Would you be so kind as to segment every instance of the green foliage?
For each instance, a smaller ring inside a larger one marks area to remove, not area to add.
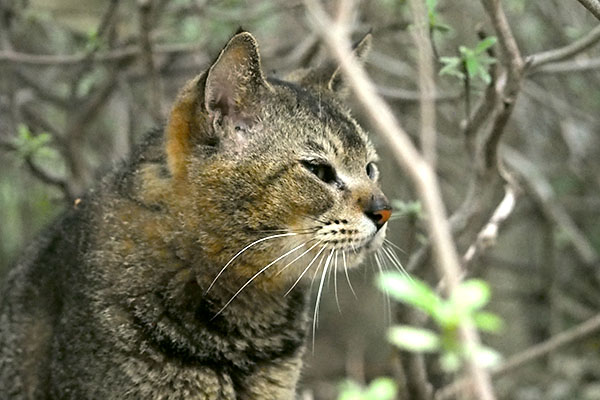
[[[20,159],[24,160],[37,154],[48,155],[52,150],[47,146],[51,141],[51,135],[47,133],[42,133],[34,136],[26,124],[19,124],[16,138],[12,141],[16,148],[16,152]]]
[[[419,310],[431,317],[438,329],[439,333],[426,329],[402,325],[391,327],[388,332],[388,339],[395,345],[403,350],[415,352],[441,352],[440,364],[445,371],[452,372],[458,370],[467,355],[472,355],[483,366],[491,366],[497,364],[500,359],[500,355],[492,349],[484,347],[473,349],[464,348],[458,336],[458,325],[470,320],[477,328],[487,332],[497,332],[502,329],[502,321],[497,315],[481,310],[490,300],[490,290],[488,284],[482,280],[474,279],[463,282],[454,292],[450,298],[446,300],[437,295],[426,283],[397,272],[387,272],[380,275],[377,282],[379,288],[389,294],[395,299]]]
[[[338,400],[391,400],[395,399],[398,391],[396,383],[390,378],[381,377],[372,381],[368,387],[364,388],[359,384],[351,380],[348,380],[342,384]]]
[[[447,32],[451,30],[450,26],[442,22],[440,17],[436,10],[438,0],[426,0],[426,5],[428,13],[429,26],[431,31]]]
[[[440,70],[440,75],[448,75],[457,77],[464,81],[467,77],[471,80],[479,78],[488,85],[491,81],[491,77],[488,72],[489,66],[495,63],[496,59],[487,55],[486,51],[494,45],[497,41],[496,37],[491,36],[482,40],[473,48],[469,48],[465,46],[459,46],[459,57],[441,57],[440,60],[445,66]]]

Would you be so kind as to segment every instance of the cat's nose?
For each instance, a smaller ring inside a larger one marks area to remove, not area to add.
[[[392,213],[392,209],[387,199],[383,194],[378,196],[372,196],[370,201],[367,206],[364,212],[375,224],[378,230],[388,221]]]

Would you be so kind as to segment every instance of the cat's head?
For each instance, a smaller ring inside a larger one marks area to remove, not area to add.
[[[297,279],[311,263],[314,271],[318,266],[332,268],[352,267],[382,244],[391,208],[379,186],[378,157],[367,135],[342,104],[345,86],[339,69],[332,65],[313,70],[297,71],[286,80],[266,79],[263,73],[256,41],[251,34],[242,31],[232,38],[208,70],[188,83],[181,92],[172,110],[167,128],[167,151],[170,170],[185,205],[185,223],[197,230],[199,243],[206,255],[220,265],[226,265],[233,258],[234,269],[248,278],[266,267],[264,276],[288,281]],[[363,58],[371,42],[369,34],[355,46],[355,55]]]

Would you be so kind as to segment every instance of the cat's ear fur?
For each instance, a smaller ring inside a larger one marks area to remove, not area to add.
[[[348,91],[348,87],[338,64],[330,61],[319,67],[296,71],[289,75],[288,79],[297,83],[302,86],[324,91],[328,91],[339,97],[345,97]],[[369,32],[353,45],[353,54],[359,62],[364,63],[370,50],[372,41],[372,34]]]
[[[240,139],[228,134],[223,126],[248,127],[254,120],[254,116],[262,91],[271,89],[263,75],[257,41],[250,33],[241,30],[232,37],[208,70],[188,82],[180,92],[170,113],[166,129],[168,162],[172,174],[176,176],[186,173],[186,161],[194,145],[217,146],[227,145],[226,141],[233,141]]]

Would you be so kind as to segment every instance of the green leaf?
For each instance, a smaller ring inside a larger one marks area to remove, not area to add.
[[[487,332],[500,332],[503,328],[503,320],[498,316],[492,313],[491,312],[477,312],[473,317],[475,325],[480,329]]]
[[[433,352],[440,349],[440,340],[437,334],[432,331],[425,329],[410,326],[398,325],[388,329],[388,340],[393,344],[402,349],[414,352]]]
[[[397,272],[386,272],[378,276],[377,280],[377,284],[381,290],[385,291],[398,301],[411,305],[431,315],[435,314],[435,309],[441,304],[441,300],[429,286],[423,282]]]
[[[497,42],[497,38],[494,36],[489,36],[491,37],[487,37],[479,42],[475,48],[474,51],[476,54],[480,54],[484,52],[491,47]]]
[[[395,400],[397,393],[397,386],[394,380],[390,378],[384,377],[374,379],[371,383],[363,398],[366,400]]]
[[[468,77],[473,78],[477,76],[481,67],[481,65],[476,57],[470,54],[469,55],[465,57],[465,66],[467,71]]]
[[[481,308],[489,302],[490,296],[490,291],[489,286],[484,280],[473,279],[461,283],[452,294],[450,302],[456,307],[457,311],[470,313]]]
[[[440,76],[444,75],[448,75],[457,77],[463,80],[465,77],[464,73],[460,70],[462,61],[460,57],[440,57],[440,62],[445,65],[439,72]]]

